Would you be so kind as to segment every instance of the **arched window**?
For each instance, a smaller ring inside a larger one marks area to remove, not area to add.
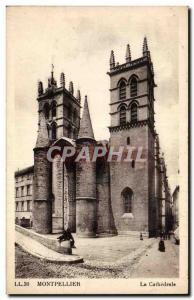
[[[120,125],[126,124],[126,110],[125,106],[121,106],[120,111]]]
[[[125,188],[121,194],[122,196],[124,211],[124,213],[132,213],[132,206],[133,196],[133,192],[130,188],[126,187],[128,188]]]
[[[73,118],[74,124],[76,122],[77,116],[77,110],[75,108],[73,114]]]
[[[132,97],[137,96],[137,79],[134,77],[133,77],[130,82],[130,96]]]
[[[56,132],[57,130],[56,123],[53,123],[52,126],[52,140],[56,140],[57,136]]]
[[[137,120],[137,105],[138,104],[134,103],[131,105],[131,122],[136,122]]]
[[[44,106],[43,111],[46,119],[49,119],[49,105],[47,102]]]
[[[53,102],[51,106],[52,116],[52,117],[56,117],[56,102]]]
[[[126,97],[126,85],[124,81],[121,81],[119,88],[119,98],[121,99],[125,99]]]
[[[72,109],[71,105],[69,105],[68,110],[68,118],[71,119],[72,115]]]
[[[130,145],[130,137],[127,137],[127,145]]]

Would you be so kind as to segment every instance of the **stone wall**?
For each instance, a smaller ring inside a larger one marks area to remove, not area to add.
[[[154,236],[157,232],[158,226],[158,205],[157,200],[155,196],[155,159],[154,155],[155,151],[154,147],[155,141],[154,136],[150,129],[148,127],[148,179],[149,207],[149,230],[150,236]]]
[[[60,232],[64,229],[63,222],[63,200],[64,196],[63,187],[63,171],[64,173],[63,166],[63,162],[61,161],[61,157],[57,154],[54,158],[52,165],[52,186],[53,200],[52,219],[52,232],[55,233]]]
[[[96,173],[97,187],[97,232],[99,235],[103,235],[116,234],[116,231],[117,232],[115,227],[112,209],[110,190],[110,172],[109,165],[106,160],[100,160],[102,161],[97,161]]]
[[[52,233],[52,208],[51,185],[52,187],[51,178],[51,166],[50,162],[48,162],[46,154],[47,154],[47,148],[35,148],[34,151],[34,177],[33,188],[34,192],[33,207],[33,227],[36,232],[43,233]]]
[[[125,130],[111,133],[110,145],[118,146],[117,148],[121,145],[126,145],[127,141],[127,137],[130,137],[131,142],[130,146],[136,147],[141,146],[144,150],[144,154],[145,162],[140,162],[136,161],[134,169],[132,166],[132,162],[111,162],[110,167],[111,199],[114,219],[115,223],[118,233],[132,231],[148,231],[149,224],[148,223],[148,203],[149,199],[148,190],[148,158],[147,154],[148,150],[148,129],[147,125],[142,127],[136,127],[129,130]],[[124,210],[124,206],[122,196],[122,192],[126,187],[130,188],[133,192],[132,209],[132,214],[125,214]]]
[[[68,184],[68,226],[71,232],[76,232],[76,181],[75,164],[73,163],[69,166],[67,166]]]
[[[59,243],[56,237],[54,238],[49,237],[41,235],[33,231],[28,229],[24,229],[23,227],[16,225],[15,227],[17,231],[31,238],[45,246],[50,249],[57,252],[61,253],[65,254],[63,253],[71,254],[72,252],[71,248],[69,246],[69,241],[65,241],[65,242],[67,246],[65,247],[64,247],[61,245]]]
[[[97,223],[96,216],[96,162],[88,162],[84,161],[79,161],[76,165],[76,232],[79,236],[86,237],[92,237],[96,236]]]

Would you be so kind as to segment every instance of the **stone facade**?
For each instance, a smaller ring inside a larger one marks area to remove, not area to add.
[[[33,191],[33,181],[34,167],[32,166],[25,169],[15,172],[15,223],[19,225],[21,225],[25,227],[32,227],[32,211]]]
[[[179,186],[176,186],[172,195],[173,208],[172,212],[173,214],[173,229],[176,230],[179,226],[179,193],[180,189]]]
[[[52,70],[51,76],[48,80],[48,87],[44,90],[42,82],[38,84],[39,129],[37,141],[34,151],[34,167],[33,226],[36,232],[45,233],[55,233],[60,232],[67,227],[81,237],[91,237],[116,234],[137,234],[143,232],[150,236],[157,234],[159,230],[166,226],[166,217],[169,213],[169,205],[165,203],[169,198],[167,194],[168,187],[164,183],[163,169],[165,165],[159,152],[159,140],[154,127],[154,87],[155,87],[153,66],[146,38],[144,40],[142,58],[131,60],[130,48],[127,44],[126,61],[123,65],[115,64],[114,52],[111,51],[109,77],[110,75],[110,141],[95,141],[88,105],[87,96],[85,99],[82,118],[80,118],[80,104],[81,98],[80,91],[74,96],[73,82],[69,83],[69,91],[65,86],[65,74],[61,73],[60,87],[58,87]],[[73,146],[79,154],[83,146],[89,146],[91,152],[95,145],[105,147],[109,150],[113,145],[114,151],[118,151],[120,146],[128,146],[143,149],[142,156],[144,161],[138,161],[135,157],[129,162],[108,161],[104,158],[88,162],[82,160],[75,162],[72,158],[62,162],[61,153],[56,151],[53,155],[53,160],[51,164],[46,158],[46,153],[51,146],[60,146],[62,150],[67,146]]]

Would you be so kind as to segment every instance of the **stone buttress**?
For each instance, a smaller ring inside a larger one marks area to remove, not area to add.
[[[37,140],[36,145],[34,149],[34,185],[33,183],[34,188],[33,209],[33,226],[34,230],[38,233],[46,234],[52,232],[52,208],[51,185],[51,164],[47,158],[47,152],[49,148],[49,140],[47,128],[45,119],[44,114],[40,114],[40,122]]]
[[[97,220],[96,213],[97,215],[96,208],[96,162],[88,161],[82,159],[76,163],[76,232],[78,236],[83,237],[96,237]],[[93,132],[87,100],[86,96],[84,105],[83,114],[80,125],[80,129],[77,141],[76,140],[78,151],[82,151],[83,147],[86,146],[91,152],[96,143]]]

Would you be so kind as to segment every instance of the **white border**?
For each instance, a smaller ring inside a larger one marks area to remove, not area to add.
[[[134,5],[139,6],[143,5],[152,6],[166,6],[178,6],[180,5],[189,6],[192,10],[193,6],[193,1],[190,0],[186,1],[165,0],[161,1],[145,1],[115,0],[107,1],[109,0],[88,1],[74,0],[73,2],[69,0],[69,1],[56,0],[54,1],[49,0],[45,1],[41,0],[26,1],[8,0],[1,0],[0,7],[0,35],[1,39],[0,50],[0,75],[0,97],[1,101],[0,102],[0,134],[1,140],[0,155],[1,159],[0,178],[1,203],[0,214],[1,241],[0,270],[1,270],[0,277],[0,299],[7,299],[8,295],[5,295],[5,269],[6,271],[5,262],[5,229],[6,209],[5,205],[6,201],[5,186],[5,176],[6,158],[5,145],[6,141],[5,134],[5,129],[6,115],[5,111],[6,107],[5,104],[6,94],[5,90],[6,86],[6,50],[5,52],[6,44],[6,37],[5,32],[6,28],[5,21],[5,14],[6,6],[15,5],[49,5],[57,6],[61,5],[78,6],[115,6]],[[193,122],[191,119],[191,132],[194,133]],[[191,28],[191,42],[193,39],[193,28]],[[190,99],[190,104],[191,112],[193,107],[192,103],[192,99]],[[17,297],[17,299],[24,299],[27,297]],[[192,73],[193,62],[190,67]],[[189,199],[192,200],[192,192]],[[193,42],[192,42],[191,49],[193,49]],[[194,180],[192,177],[191,186]],[[193,85],[193,77],[191,83]],[[194,163],[192,160],[192,168]],[[55,299],[54,295],[53,297],[48,297]],[[41,297],[36,297],[37,300]],[[193,139],[193,133],[191,137]],[[194,206],[192,204],[192,209]],[[193,208],[192,211],[193,214]]]

